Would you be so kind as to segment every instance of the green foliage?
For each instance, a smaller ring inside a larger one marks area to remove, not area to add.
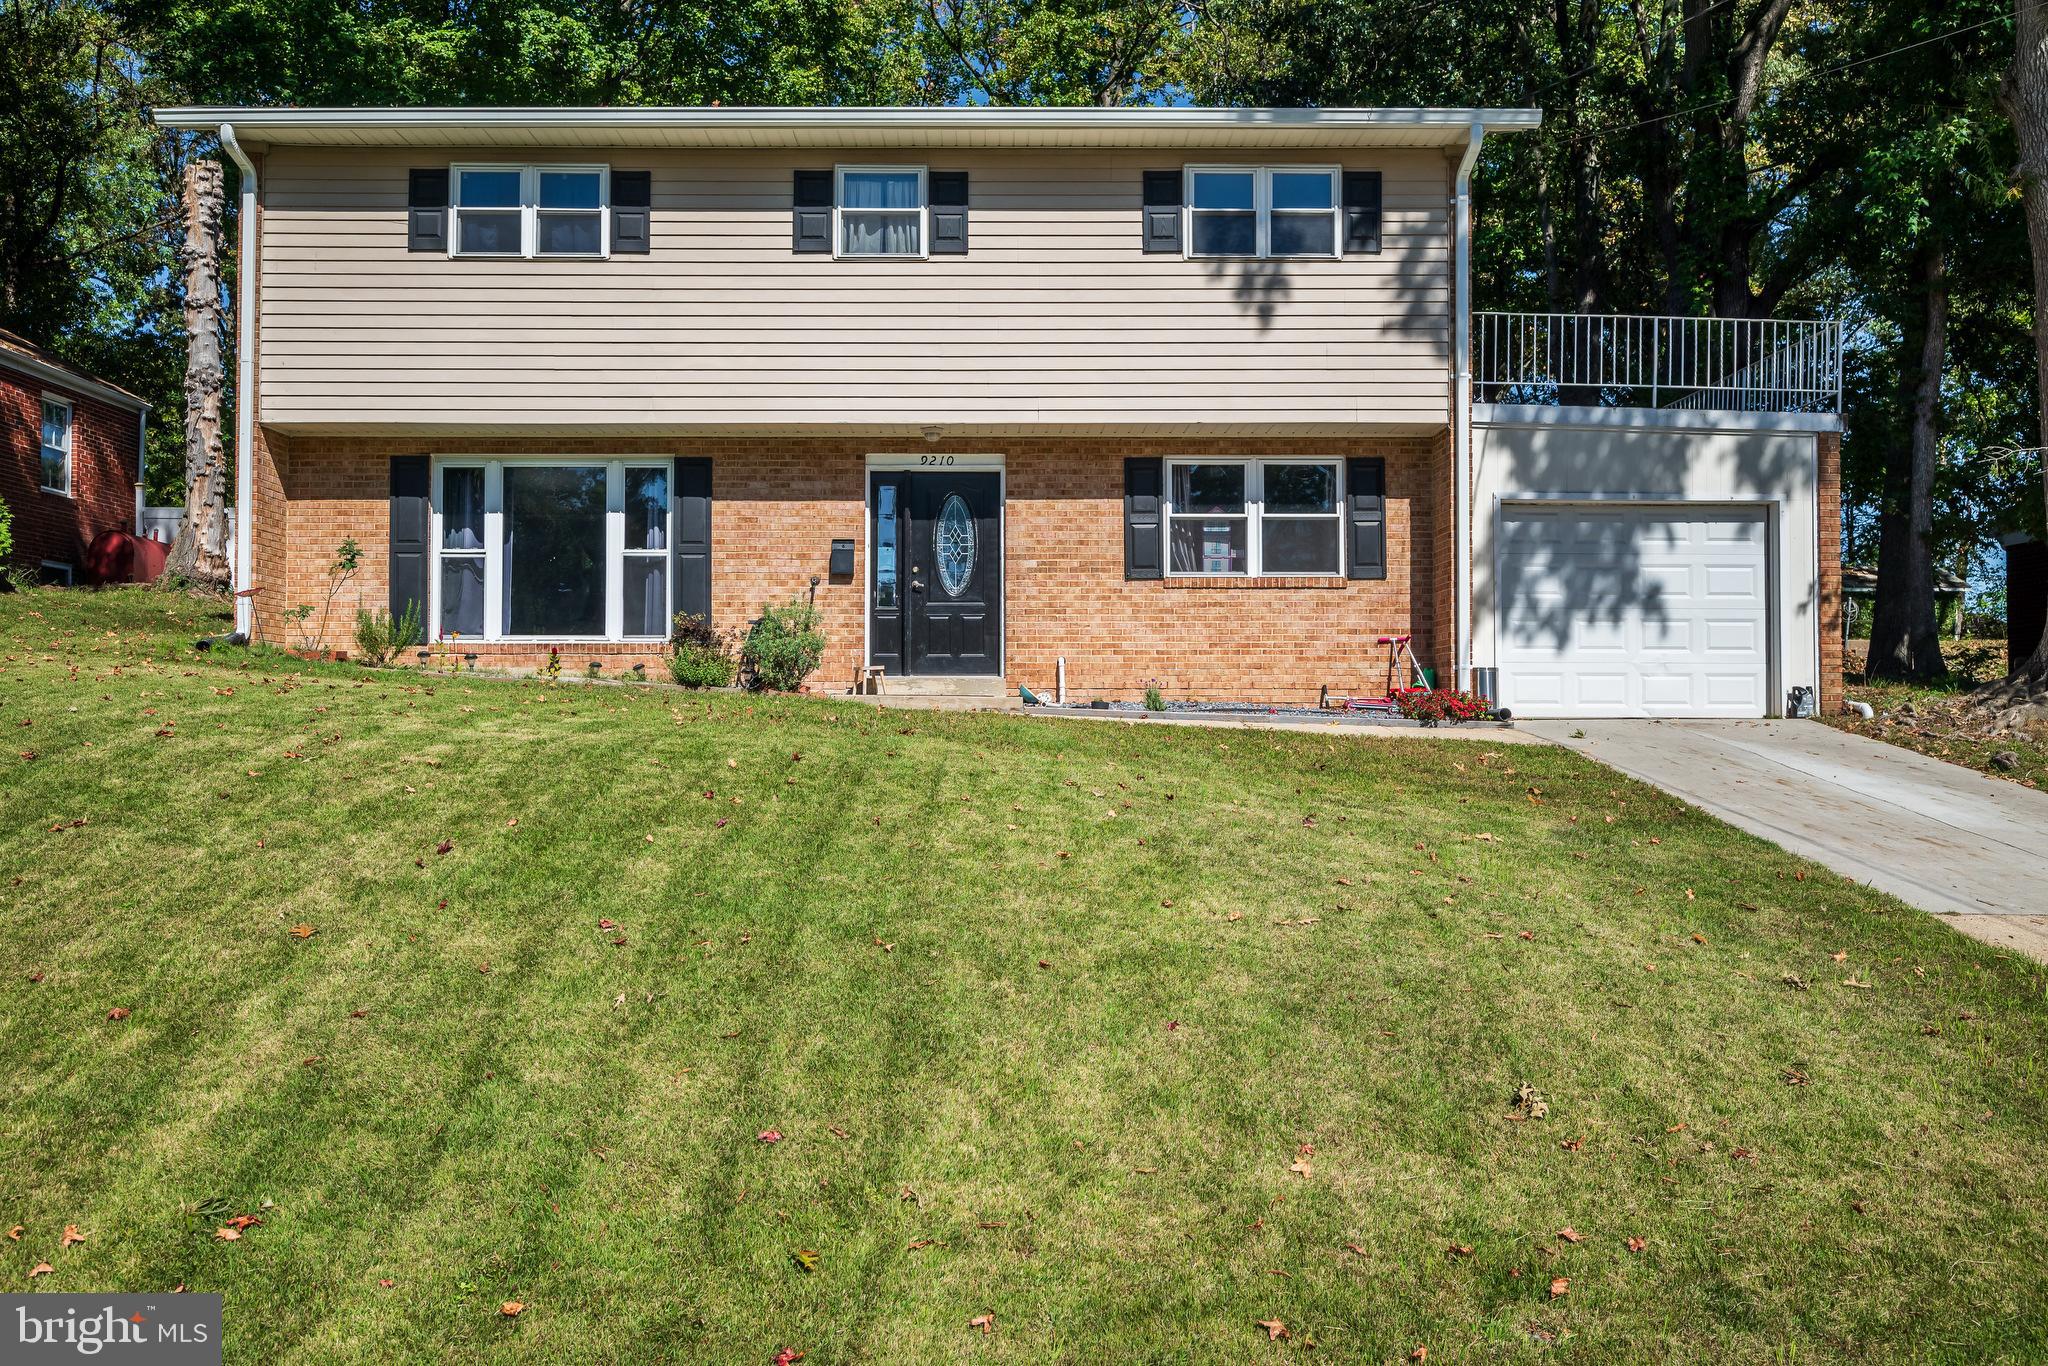
[[[1153,712],[1164,712],[1167,708],[1165,698],[1161,689],[1155,685],[1147,686],[1144,696],[1144,706],[1146,710]]]
[[[0,498],[0,562],[4,562],[12,553],[13,547],[12,522],[12,513],[4,500]]]
[[[421,636],[419,609],[416,602],[408,601],[404,612],[396,619],[385,609],[370,610],[358,608],[355,621],[354,639],[362,664],[380,666],[419,643]]]
[[[742,652],[742,661],[755,686],[776,691],[796,691],[821,662],[825,643],[816,606],[795,597],[784,606],[767,606],[748,634]]]
[[[697,688],[729,688],[736,680],[739,664],[734,654],[731,633],[715,630],[704,617],[685,612],[675,616],[670,640],[669,669],[673,681],[682,686]]]

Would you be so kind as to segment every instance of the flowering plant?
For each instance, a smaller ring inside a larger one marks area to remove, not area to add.
[[[1402,716],[1431,727],[1447,722],[1458,724],[1482,718],[1490,711],[1486,702],[1470,692],[1448,688],[1406,690],[1395,695],[1395,702]]]

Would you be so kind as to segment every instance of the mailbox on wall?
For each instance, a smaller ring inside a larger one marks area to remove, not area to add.
[[[834,539],[831,543],[829,570],[831,578],[836,582],[850,581],[854,571],[854,543],[852,539]]]

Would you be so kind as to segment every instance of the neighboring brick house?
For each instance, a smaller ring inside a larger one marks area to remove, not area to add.
[[[1469,310],[1469,170],[1483,136],[1537,127],[1537,110],[711,109],[186,109],[155,112],[164,127],[212,132],[244,167],[243,355],[254,403],[237,441],[257,634],[295,645],[290,609],[323,600],[325,570],[345,536],[367,551],[344,607],[418,604],[433,638],[492,667],[654,663],[676,611],[739,628],[774,601],[813,596],[829,640],[814,689],[844,690],[877,665],[893,691],[1066,689],[1071,700],[1143,695],[1286,702],[1385,689],[1390,634],[1446,680],[1480,677],[1525,714],[1767,715],[1799,688],[1839,696],[1838,586],[1831,580],[1840,333],[1832,324],[1714,322],[1712,335],[1633,334],[1634,319],[1518,320]],[[1598,353],[1641,374],[1580,371]],[[1557,333],[1533,365],[1528,326]],[[347,646],[344,609],[324,644]]]
[[[5,457],[0,462],[0,498],[12,512],[13,564],[30,569],[48,582],[67,583],[83,580],[85,548],[102,530],[134,530],[136,485],[139,481],[148,404],[136,395],[70,367],[49,352],[12,333],[0,329],[0,431],[5,433]]]

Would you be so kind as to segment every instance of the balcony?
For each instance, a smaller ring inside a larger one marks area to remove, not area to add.
[[[1472,316],[1474,402],[1486,404],[1654,408],[1776,413],[1841,413],[1843,328],[1841,322],[1503,312],[1478,312]]]

